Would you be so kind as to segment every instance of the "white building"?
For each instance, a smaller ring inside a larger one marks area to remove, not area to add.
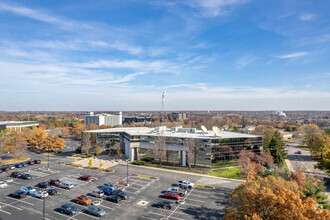
[[[3,130],[8,129],[12,131],[15,130],[13,131],[21,132],[22,130],[22,128],[26,128],[38,127],[39,125],[40,124],[36,121],[1,121],[0,124],[0,130]]]
[[[85,123],[86,127],[87,125],[92,123],[97,125],[99,126],[104,125],[111,126],[122,125],[122,112],[119,112],[119,113],[115,115],[107,114],[100,114],[94,115],[94,112],[89,112],[85,114]]]

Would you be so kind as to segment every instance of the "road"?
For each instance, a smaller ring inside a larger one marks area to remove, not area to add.
[[[305,174],[307,175],[311,175],[314,177],[319,178],[324,180],[326,184],[326,191],[328,195],[328,198],[330,198],[330,177],[324,171],[314,168],[314,165],[318,164],[317,163],[317,162],[311,159],[311,155],[309,150],[303,150],[298,147],[298,143],[294,142],[288,143],[288,144],[286,148],[288,151],[288,160],[289,162],[288,166],[291,171],[298,170],[296,169],[301,169],[305,170]],[[297,154],[296,151],[301,151],[301,154]],[[291,169],[290,167],[289,163],[290,164],[291,164]]]

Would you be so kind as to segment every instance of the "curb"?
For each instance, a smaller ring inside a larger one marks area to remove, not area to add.
[[[217,177],[208,175],[193,173],[185,172],[174,170],[165,169],[161,168],[150,167],[144,166],[135,165],[129,164],[129,166],[138,167],[149,169],[159,170],[171,172],[183,174],[187,174],[192,175],[204,177],[216,178],[217,179],[228,180],[240,182],[247,182],[244,180],[234,179],[221,177]]]
[[[142,178],[155,180],[159,180],[159,178],[157,177],[148,176],[139,174],[132,174],[129,176],[134,176]]]

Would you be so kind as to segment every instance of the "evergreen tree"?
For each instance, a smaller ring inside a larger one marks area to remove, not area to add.
[[[270,154],[272,155],[276,164],[283,164],[284,160],[286,156],[285,147],[285,143],[279,131],[275,131],[268,146]]]

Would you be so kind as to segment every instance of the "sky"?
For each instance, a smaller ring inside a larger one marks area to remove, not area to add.
[[[184,110],[330,110],[330,2],[326,0],[171,0],[70,0],[0,0],[0,110],[19,111],[41,111],[45,110],[64,111],[148,111],[161,110],[161,92],[166,91],[164,109],[169,111]]]

